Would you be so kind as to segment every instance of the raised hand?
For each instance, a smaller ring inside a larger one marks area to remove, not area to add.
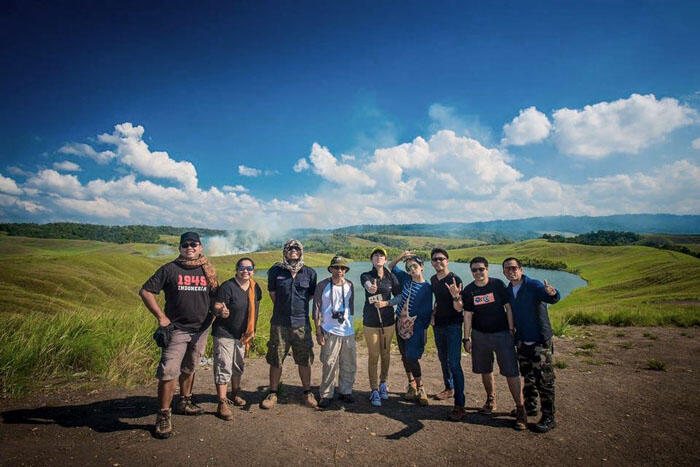
[[[453,279],[452,284],[447,283],[445,284],[453,298],[457,298],[461,293],[463,288],[461,282],[459,285],[456,283],[456,279],[454,276]]]
[[[377,283],[377,279],[374,279],[372,284],[370,288],[367,291],[371,294],[376,294],[378,289]]]
[[[551,296],[555,296],[557,292],[555,288],[553,286],[549,285],[547,280],[545,278],[544,283],[544,285],[546,293]]]

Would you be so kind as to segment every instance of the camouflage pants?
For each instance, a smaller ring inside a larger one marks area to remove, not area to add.
[[[537,399],[539,394],[541,405],[541,410],[543,415],[553,415],[555,411],[555,392],[554,388],[555,378],[552,355],[553,353],[553,345],[551,339],[544,343],[537,343],[530,345],[526,345],[521,342],[517,347],[520,372],[524,379],[524,385],[523,390],[526,408],[531,409],[537,407]]]

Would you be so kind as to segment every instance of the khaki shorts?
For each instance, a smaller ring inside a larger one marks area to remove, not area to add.
[[[213,336],[213,342],[214,364],[214,376],[215,384],[220,385],[228,384],[233,375],[239,376],[243,375],[244,367],[245,345],[239,339]]]
[[[192,374],[197,370],[201,356],[203,355],[206,347],[208,331],[208,329],[198,332],[191,332],[174,329],[171,334],[171,338],[167,347],[163,349],[160,362],[157,369],[156,376],[160,381],[169,381],[178,378],[181,373]]]
[[[297,365],[304,366],[311,366],[314,360],[312,333],[310,326],[298,327],[294,328],[285,326],[275,325],[271,325],[270,332],[270,338],[268,342],[268,349],[266,357],[268,364],[275,367],[281,367],[291,347],[294,360]]]

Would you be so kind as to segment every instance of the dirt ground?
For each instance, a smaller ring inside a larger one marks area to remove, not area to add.
[[[131,391],[115,388],[86,392],[66,390],[39,394],[23,400],[0,400],[0,465],[234,465],[314,465],[318,464],[391,465],[447,464],[520,465],[700,465],[700,398],[699,381],[700,329],[587,327],[574,329],[576,337],[555,340],[555,358],[563,368],[557,368],[557,428],[546,434],[514,431],[508,412],[513,408],[503,377],[496,376],[498,412],[492,417],[476,413],[486,398],[479,378],[472,373],[468,354],[462,356],[466,376],[468,417],[457,423],[447,420],[452,401],[432,401],[429,407],[419,407],[399,399],[406,383],[397,351],[393,353],[389,383],[392,398],[377,409],[368,403],[366,351],[360,346],[354,404],[342,404],[336,400],[328,411],[314,411],[298,404],[302,390],[292,360],[286,361],[283,377],[286,387],[280,405],[267,412],[258,407],[267,383],[268,367],[263,359],[248,360],[242,387],[249,406],[236,410],[234,421],[225,423],[214,416],[216,405],[211,367],[199,370],[194,396],[207,412],[199,417],[174,416],[174,435],[168,440],[156,440],[151,434],[156,410],[155,383]],[[443,388],[437,355],[429,352],[422,360],[426,388],[432,395]],[[320,381],[320,362],[313,364],[313,383]],[[665,366],[663,370],[647,369],[651,366]],[[531,426],[539,417],[530,417]]]

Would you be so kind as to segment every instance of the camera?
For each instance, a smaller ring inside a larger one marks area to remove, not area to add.
[[[378,295],[369,296],[368,299],[369,304],[373,304],[382,300],[382,295],[380,294],[376,294]]]
[[[332,319],[334,319],[338,321],[341,325],[345,320],[345,315],[344,311],[333,311],[332,314]]]

